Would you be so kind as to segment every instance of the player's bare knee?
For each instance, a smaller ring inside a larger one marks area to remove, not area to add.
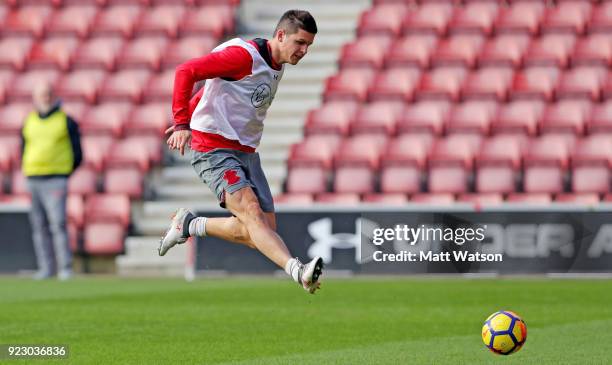
[[[248,202],[246,206],[246,216],[248,224],[263,225],[267,227],[268,225],[267,221],[263,212],[258,202]]]

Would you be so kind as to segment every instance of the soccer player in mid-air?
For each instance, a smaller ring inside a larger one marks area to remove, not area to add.
[[[247,41],[236,38],[221,44],[206,56],[188,61],[177,67],[176,71],[172,104],[174,124],[167,132],[172,133],[167,141],[169,148],[179,150],[183,155],[186,144],[191,140],[192,158],[191,163],[199,177],[216,194],[221,206],[229,210],[233,216],[222,218],[197,217],[185,208],[177,210],[167,231],[160,241],[159,255],[163,256],[174,245],[184,243],[191,236],[210,236],[245,245],[258,250],[283,269],[308,292],[313,293],[320,287],[319,278],[322,272],[323,262],[320,256],[305,264],[292,257],[284,242],[276,232],[276,222],[272,195],[261,166],[259,155],[255,151],[260,142],[267,110],[271,104],[282,76],[285,62],[295,66],[306,54],[317,32],[316,22],[308,11],[290,10],[282,16],[270,40],[258,38]],[[207,80],[204,87],[191,98],[194,83],[201,80]]]

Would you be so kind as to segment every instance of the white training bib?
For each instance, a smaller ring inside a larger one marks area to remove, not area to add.
[[[260,142],[264,126],[263,122],[268,109],[271,104],[283,74],[284,67],[279,71],[272,69],[263,58],[256,47],[241,39],[235,38],[216,47],[212,52],[218,52],[230,46],[239,46],[245,48],[253,58],[252,74],[240,80],[229,81],[219,78],[210,79],[206,81],[204,92],[201,99],[193,112],[190,124],[191,129],[220,135],[228,139],[237,140],[241,145],[257,148]]]

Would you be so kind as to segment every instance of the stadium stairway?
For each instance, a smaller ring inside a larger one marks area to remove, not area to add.
[[[336,72],[339,53],[343,44],[353,39],[359,16],[363,10],[372,5],[368,0],[314,0],[307,3],[291,0],[243,0],[238,11],[238,30],[240,38],[247,39],[258,37],[269,38],[283,12],[289,9],[302,9],[310,11],[316,19],[319,31],[310,52],[297,67],[287,66],[274,102],[268,113],[263,140],[258,150],[273,194],[281,194],[283,180],[286,175],[286,161],[290,145],[303,139],[302,128],[306,113],[321,104],[321,96],[326,78]],[[215,197],[197,178],[189,163],[189,152],[183,157],[174,152],[169,160],[172,162],[153,175],[150,184],[156,199],[145,201],[141,204],[133,204],[132,209],[135,236],[128,237],[125,244],[126,254],[117,258],[117,270],[120,275],[181,275],[185,266],[186,254],[185,246],[173,250],[164,258],[157,257],[156,250],[160,236],[167,227],[171,215],[176,208],[183,206],[195,209],[216,207]]]

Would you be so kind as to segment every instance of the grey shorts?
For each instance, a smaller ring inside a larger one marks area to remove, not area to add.
[[[192,151],[192,158],[191,163],[200,178],[211,190],[216,196],[220,203],[221,207],[225,208],[225,194],[226,192],[231,194],[247,186],[251,187],[258,199],[261,209],[265,212],[274,212],[274,205],[272,195],[266,178],[262,169],[258,153],[248,153],[230,149],[223,149],[219,148],[208,152],[204,152]]]

